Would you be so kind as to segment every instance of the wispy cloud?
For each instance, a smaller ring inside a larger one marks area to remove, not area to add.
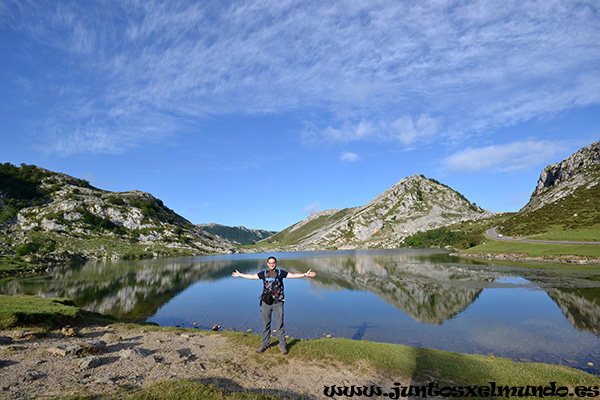
[[[0,20],[14,42],[23,49],[11,73],[19,75],[24,65],[44,64],[49,53],[54,59],[40,75],[23,79],[38,86],[35,97],[54,97],[53,108],[40,118],[51,118],[54,129],[41,132],[47,137],[58,134],[66,139],[54,147],[66,153],[95,151],[106,152],[139,145],[160,119],[163,129],[158,137],[176,132],[183,120],[236,113],[246,115],[281,113],[292,111],[323,112],[331,116],[309,131],[313,139],[342,142],[353,141],[394,140],[399,146],[414,146],[442,138],[459,138],[575,107],[600,103],[600,70],[598,4],[591,2],[549,2],[545,0],[501,3],[491,0],[478,0],[470,2],[406,1],[339,2],[301,1],[167,2],[153,0],[116,2],[106,5],[72,2],[15,1],[0,7]],[[88,107],[95,123],[84,122],[70,113]]]
[[[310,205],[304,208],[304,212],[310,215],[320,210],[321,203],[319,201],[315,201]]]
[[[564,150],[567,145],[567,142],[558,142],[527,140],[501,145],[495,145],[478,148],[473,148],[469,147],[465,149],[455,153],[443,160],[444,168],[457,172],[473,173],[483,171],[490,171],[511,172],[523,170],[541,164],[546,163],[554,158],[554,156]]]
[[[344,151],[340,156],[341,161],[355,162],[360,160],[360,158],[358,154],[352,152],[346,151]]]
[[[440,121],[425,114],[422,114],[416,118],[408,116],[402,116],[390,121],[382,120],[374,121],[370,121],[363,119],[356,124],[346,123],[339,127],[329,126],[322,130],[314,126],[307,127],[302,134],[305,141],[310,142],[335,142],[339,143],[361,141],[368,141],[389,142],[406,146],[412,146],[416,144],[428,143],[435,139],[439,134],[439,129]]]

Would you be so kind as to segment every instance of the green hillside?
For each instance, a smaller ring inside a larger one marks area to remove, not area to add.
[[[540,208],[533,211],[519,213],[505,221],[499,231],[506,236],[513,236],[543,238],[558,240],[600,241],[600,194],[600,184],[580,185],[573,193],[554,202],[546,204]],[[600,181],[600,164],[594,176],[596,183]]]

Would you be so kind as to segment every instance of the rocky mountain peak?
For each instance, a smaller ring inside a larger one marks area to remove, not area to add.
[[[547,204],[552,203],[572,194],[575,190],[583,185],[593,186],[599,183],[598,179],[598,175],[600,171],[600,140],[581,149],[561,162],[548,165],[541,172],[535,189],[528,204],[520,211],[527,212],[535,210]]]
[[[323,211],[314,214],[268,239],[267,242],[278,243],[299,250],[378,248],[396,248],[408,236],[417,232],[433,229],[467,220],[479,219],[491,216],[490,212],[482,209],[469,201],[459,193],[435,180],[419,175],[414,175],[401,180],[363,206],[339,210],[335,209]]]

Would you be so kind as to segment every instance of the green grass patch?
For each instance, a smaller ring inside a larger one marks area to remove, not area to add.
[[[127,396],[126,399],[131,400],[203,400],[207,399],[216,400],[274,400],[279,398],[259,393],[243,392],[230,392],[194,381],[190,380],[174,380],[172,381],[166,381],[155,383],[140,391]]]
[[[520,254],[529,257],[543,257],[554,256],[558,257],[575,256],[596,258],[600,258],[600,245],[594,245],[549,244],[539,243],[528,243],[494,240],[489,239],[485,244],[476,246],[463,252],[469,254],[484,254],[489,253],[493,254],[504,253]]]
[[[14,275],[22,273],[36,272],[40,267],[32,264],[25,261],[20,257],[2,256],[0,259],[0,277],[7,275]]]
[[[570,388],[579,385],[600,385],[600,378],[572,368],[538,363],[520,363],[491,355],[471,355],[431,349],[426,349],[401,345],[336,338],[298,340],[294,339],[287,341],[290,354],[286,357],[297,357],[304,360],[319,363],[330,368],[361,368],[374,369],[384,376],[388,376],[420,383],[435,382],[441,386],[448,385],[488,385],[491,380],[500,385],[519,386],[544,386],[553,381]],[[257,335],[246,335],[237,333],[227,335],[232,342],[256,348],[261,340]],[[279,350],[276,342],[272,342],[271,348],[264,354],[267,356],[278,357]],[[264,364],[269,365],[271,361],[267,359]]]
[[[534,211],[519,213],[503,223],[502,233],[508,236],[516,235],[521,236],[526,236],[542,234],[556,234],[557,239],[567,238],[561,232],[572,232],[599,229],[600,213],[600,185],[590,186],[582,185],[571,194],[556,201],[545,205]],[[600,165],[598,165],[592,179],[600,180]]]
[[[506,213],[495,215],[490,218],[463,222],[461,223],[417,233],[409,236],[405,240],[403,247],[422,248],[442,248],[446,246],[450,246],[456,249],[465,249],[473,247],[482,243],[486,240],[485,231],[490,228],[502,224],[506,219],[510,218],[513,214]]]
[[[527,238],[538,240],[547,240],[570,241],[600,242],[600,224],[596,225],[588,228],[577,229],[569,231],[559,230],[544,234],[532,235]]]
[[[67,324],[105,323],[117,321],[113,318],[93,313],[84,311],[78,308],[71,300],[59,298],[45,298],[34,296],[14,296],[0,295],[0,329],[9,329],[17,327],[30,326],[37,326],[49,329],[61,327]]]

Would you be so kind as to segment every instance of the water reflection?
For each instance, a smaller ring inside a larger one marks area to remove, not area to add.
[[[431,250],[399,250],[395,251],[373,251],[290,253],[277,254],[281,267],[293,272],[306,271],[309,267],[318,273],[314,279],[286,281],[286,319],[294,337],[318,337],[327,333],[359,340],[365,339],[484,354],[491,352],[500,356],[546,362],[563,363],[563,352],[568,350],[573,366],[597,373],[597,367],[585,368],[587,361],[600,358],[600,284],[596,271],[543,265],[539,268],[523,268],[487,264],[450,257],[446,252]],[[29,294],[47,297],[68,297],[85,309],[136,321],[150,320],[165,325],[183,324],[191,327],[192,321],[205,328],[217,323],[240,330],[260,324],[257,307],[260,284],[230,278],[231,271],[256,272],[265,267],[266,255],[258,254],[131,262],[91,263],[78,268],[56,268],[44,276],[0,280],[0,293],[13,295]]]

